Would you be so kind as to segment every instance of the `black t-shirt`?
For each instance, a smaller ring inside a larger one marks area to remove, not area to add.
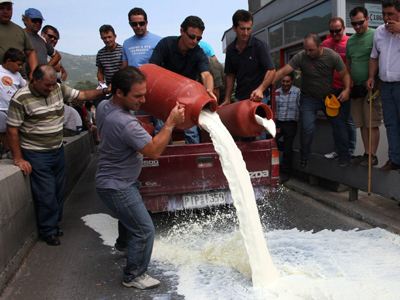
[[[155,48],[149,61],[149,62],[160,66],[179,74],[194,80],[198,80],[201,72],[209,71],[209,62],[203,50],[197,45],[194,49],[190,49],[184,56],[180,51],[178,47],[178,42],[180,37],[174,36],[162,38]]]
[[[267,44],[254,37],[251,37],[247,46],[240,54],[236,48],[236,40],[229,45],[227,49],[225,63],[225,74],[234,74],[236,78],[236,83],[237,83],[235,95],[237,99],[242,100],[250,98],[251,92],[257,88],[262,82],[267,71],[274,69],[274,67],[270,53]]]

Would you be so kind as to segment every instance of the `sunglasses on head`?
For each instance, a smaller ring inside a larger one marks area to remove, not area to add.
[[[356,26],[360,26],[364,24],[365,20],[366,19],[358,21],[351,22],[351,25],[355,27]]]
[[[188,37],[192,40],[196,40],[195,39],[199,42],[202,38],[202,36],[197,36],[194,34],[190,34],[187,32],[185,32]]]
[[[341,29],[335,29],[333,30],[333,29],[328,31],[332,34],[338,34],[343,30]]]
[[[146,23],[145,21],[141,21],[139,22],[129,22],[130,26],[132,27],[136,27],[138,26],[143,27]]]

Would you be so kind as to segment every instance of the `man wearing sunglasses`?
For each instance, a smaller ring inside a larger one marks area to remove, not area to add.
[[[32,71],[37,65],[37,57],[34,48],[33,48],[29,38],[24,30],[13,22],[11,20],[13,12],[13,2],[9,0],[0,0],[0,42],[1,40],[0,49],[0,62],[3,62],[3,57],[5,52],[10,48],[15,48],[24,52],[26,56],[26,61]]]
[[[351,117],[350,108],[350,101],[341,102],[340,112],[333,122],[331,122],[333,131],[333,136],[336,150],[333,152],[325,154],[325,158],[332,159],[338,157],[338,145],[341,141],[341,137],[345,137],[346,147],[351,155],[353,154],[356,144],[356,131]],[[345,27],[344,20],[339,17],[332,17],[329,21],[329,30],[330,34],[321,44],[321,46],[332,49],[340,55],[344,63],[346,63],[346,46],[349,38],[345,33]],[[339,73],[335,71],[334,74],[333,87],[336,97],[343,90],[344,86]],[[343,133],[341,128],[345,129]]]
[[[27,33],[32,45],[36,52],[38,63],[39,65],[43,65],[47,64],[52,66],[56,66],[59,62],[61,58],[60,54],[48,43],[38,34],[41,28],[44,19],[40,11],[34,8],[28,8],[22,17],[22,20],[26,26],[25,30]],[[48,61],[47,56],[52,58]],[[31,70],[26,70],[29,72]]]
[[[379,78],[381,82],[380,88],[381,94],[384,124],[386,128],[389,151],[388,155],[389,159],[382,168],[384,170],[396,170],[400,169],[400,92],[400,61],[399,57],[400,47],[400,0],[382,0],[382,12],[384,24],[380,25],[374,33],[373,46],[370,57],[369,64],[369,74],[367,84],[368,89],[371,90],[375,87],[375,77],[379,72]]]
[[[169,70],[194,80],[201,80],[209,95],[215,99],[217,98],[213,93],[214,84],[213,83],[213,78],[209,70],[209,64],[208,59],[203,51],[198,44],[202,37],[203,32],[205,28],[203,21],[198,16],[188,16],[181,25],[180,32],[181,36],[172,36],[161,39],[154,50],[149,62],[156,64]],[[185,139],[186,143],[200,143],[200,138],[197,126],[185,130]]]
[[[225,63],[226,84],[225,89],[225,96],[223,104],[230,104],[235,80],[236,82],[235,98],[239,100],[250,99],[254,101],[262,101],[265,97],[265,91],[272,82],[275,74],[275,70],[267,44],[251,35],[253,23],[253,17],[250,12],[243,10],[237,10],[232,17],[233,25],[233,29],[236,34],[236,39],[227,47]]]
[[[60,38],[60,35],[58,29],[51,25],[46,25],[42,28],[41,32],[41,36],[46,40],[46,42],[53,46],[53,48],[55,48]],[[59,82],[67,80],[68,74],[64,67],[62,66],[61,61],[55,66],[54,67],[57,72],[57,78]]]
[[[131,9],[128,15],[129,24],[134,32],[136,34],[124,41],[123,45],[122,60],[122,68],[129,66],[139,67],[143,64],[148,63],[154,49],[158,42],[160,41],[161,37],[152,33],[147,30],[148,21],[146,12],[141,8],[134,7],[136,8]]]
[[[369,59],[373,45],[373,40],[374,30],[368,27],[369,23],[368,10],[361,6],[352,9],[349,14],[352,26],[355,32],[348,41],[346,50],[347,66],[350,72],[352,81],[351,102],[351,112],[356,128],[360,128],[360,131],[364,149],[364,154],[352,159],[352,164],[359,164],[363,166],[368,166],[368,158],[371,150],[372,165],[378,165],[378,160],[376,154],[380,138],[379,127],[382,122],[382,113],[381,102],[379,98],[375,99],[372,104],[372,117],[370,121],[370,106],[368,100],[368,93],[366,85],[368,77],[368,69]],[[371,131],[371,147],[369,147],[369,128]]]

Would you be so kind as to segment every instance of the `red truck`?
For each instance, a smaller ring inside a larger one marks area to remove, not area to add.
[[[170,144],[160,158],[156,160],[144,158],[142,171],[139,180],[141,184],[140,191],[146,206],[151,213],[208,207],[232,203],[232,199],[226,179],[222,171],[218,155],[214,150],[213,144],[206,137],[206,142],[199,144]],[[279,154],[274,139],[246,142],[237,142],[247,166],[257,199],[261,197],[263,192],[267,187],[276,186],[279,180]]]

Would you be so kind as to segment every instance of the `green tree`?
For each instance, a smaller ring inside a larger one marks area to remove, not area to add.
[[[89,80],[85,80],[87,81],[79,81],[75,84],[74,88],[80,90],[86,90],[95,89],[97,87],[97,83],[95,83]]]

